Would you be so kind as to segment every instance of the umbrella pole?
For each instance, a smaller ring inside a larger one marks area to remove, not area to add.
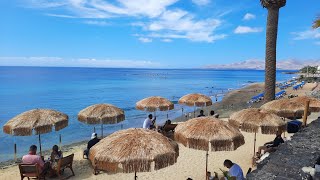
[[[256,133],[255,131],[254,138],[254,150],[253,154],[252,167],[254,166],[254,159],[256,151]]]
[[[195,117],[195,110],[196,112],[195,104],[194,106],[194,119]]]
[[[184,120],[184,109],[182,107],[182,116]]]
[[[205,178],[206,176],[206,180],[207,180],[207,176],[208,168],[208,155],[209,155],[207,150],[206,155],[206,170],[205,174],[206,172]]]
[[[61,147],[62,141],[62,137],[60,133],[59,136],[59,142],[60,150],[62,146]]]
[[[17,147],[15,142],[14,145],[14,161],[17,162]]]
[[[137,180],[137,176],[136,173],[137,174],[135,170],[135,173],[134,179]]]
[[[96,133],[96,128],[94,126],[93,132]]]
[[[307,119],[308,113],[309,108],[310,100],[307,100],[305,104],[304,114],[303,119],[303,127],[306,127],[307,123]]]
[[[41,139],[40,132],[38,136],[39,144],[40,152],[40,156],[42,156],[42,150],[41,143]]]
[[[103,137],[103,123],[101,123],[101,140]]]

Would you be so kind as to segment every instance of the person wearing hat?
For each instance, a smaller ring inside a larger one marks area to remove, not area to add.
[[[87,147],[87,148],[88,149],[84,150],[83,154],[83,158],[84,156],[88,157],[90,148],[92,147],[100,141],[101,140],[97,138],[97,133],[92,133],[91,138],[92,139],[88,142]]]

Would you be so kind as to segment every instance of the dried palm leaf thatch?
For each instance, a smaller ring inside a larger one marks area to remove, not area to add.
[[[182,123],[176,126],[174,136],[175,140],[183,144],[184,146],[195,149],[209,151],[209,142],[211,145],[211,151],[227,151],[236,150],[237,148],[245,143],[244,137],[237,128],[226,122],[213,117],[197,117],[199,118],[194,118]]]
[[[52,127],[54,126],[56,131],[62,129],[68,125],[68,117],[66,114],[59,112],[55,110],[45,109],[32,109],[34,110],[30,110],[18,115],[7,122],[3,127],[3,131],[8,134],[19,136],[27,136],[32,135],[33,129],[35,132],[35,134],[42,134],[47,133],[52,131]]]
[[[281,99],[277,100],[274,100],[267,103],[261,106],[261,109],[263,109],[274,113],[281,117],[290,118],[298,117],[302,117],[304,113],[304,107],[305,107],[304,103],[300,102],[294,101],[291,99]],[[309,113],[310,115],[310,112]]]
[[[280,8],[286,5],[286,0],[260,0],[261,5],[265,8]]]
[[[155,131],[144,129],[139,128],[135,129],[131,127],[130,129],[122,130],[114,133],[103,139],[98,143],[90,149],[89,159],[91,160],[92,164],[95,169],[104,170],[110,172],[117,172],[119,168],[122,168],[124,173],[139,172],[147,172],[151,171],[151,163],[154,161],[155,165],[154,169],[156,170],[172,165],[176,162],[179,155],[179,149],[177,144],[173,141],[159,133]]]
[[[196,93],[192,93],[194,94],[188,94],[180,98],[178,102],[180,103],[178,104],[184,104],[188,106],[198,106],[196,107],[210,106],[212,105],[212,101],[211,98],[205,95]]]
[[[165,98],[158,96],[152,96],[141,100],[136,103],[136,109],[141,110],[145,110],[151,112],[158,111],[156,110],[165,111],[171,110],[174,108],[174,104],[172,102]]]
[[[78,113],[78,120],[85,123],[90,124],[115,124],[120,122],[124,120],[125,119],[125,115],[123,110],[113,105],[109,104],[96,104],[88,107],[82,110]]]
[[[256,108],[249,108],[251,109],[246,109],[233,113],[229,118],[229,122],[242,130],[246,132],[258,132],[260,127],[261,129],[262,134],[274,134],[278,131],[284,132],[282,131],[286,130],[286,123],[282,118],[271,112]]]
[[[314,112],[319,112],[320,110],[320,100],[312,97],[304,96],[298,96],[300,97],[296,97],[291,99],[293,101],[297,101],[295,102],[301,103],[305,105],[306,101],[310,100],[308,101],[310,101],[309,107],[309,111]]]

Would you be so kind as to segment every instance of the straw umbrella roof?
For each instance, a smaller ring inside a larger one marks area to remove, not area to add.
[[[172,165],[177,161],[178,153],[179,149],[177,144],[173,141],[159,133],[155,131],[144,129],[139,128],[135,129],[131,127],[130,129],[122,130],[114,133],[103,139],[98,143],[90,149],[90,153],[89,158],[91,161],[94,168],[101,170],[105,170],[109,172],[117,172],[120,164],[124,172],[128,173],[133,172],[146,172],[151,171],[151,163],[154,162],[155,164],[154,168],[155,170],[163,168]]]
[[[282,118],[271,112],[256,108],[251,108],[249,109],[244,109],[240,111],[234,113],[230,116],[229,121],[232,124],[236,126],[242,130],[248,132],[258,132],[259,128],[261,128],[262,135],[263,134],[274,134],[278,131],[284,131],[286,128],[286,123]]]
[[[7,122],[3,127],[3,131],[8,134],[20,136],[27,136],[32,135],[32,131],[35,130],[35,134],[42,134],[47,133],[52,131],[52,127],[54,126],[56,131],[62,129],[68,125],[68,116],[65,114],[55,110],[45,109],[34,109],[25,112],[16,116]]]
[[[197,93],[192,93],[194,94],[188,94],[184,96],[179,99],[179,104],[184,104],[188,106],[198,106],[196,107],[208,106],[212,105],[212,101],[211,98],[205,95]]]
[[[320,110],[320,100],[312,97],[304,96],[301,96],[293,98],[290,100],[300,102],[304,104],[305,104],[307,100],[310,100],[309,109],[312,112],[319,112]]]
[[[152,112],[159,110],[162,111],[172,110],[174,108],[174,104],[172,102],[165,98],[158,96],[152,96],[141,100],[136,103],[136,109],[140,110],[144,110]]]
[[[78,113],[78,120],[82,122],[84,122],[88,124],[114,124],[123,121],[125,118],[124,111],[121,109],[113,105],[109,104],[96,104],[88,107],[82,110]]]
[[[227,122],[218,119],[213,117],[197,117],[199,118],[194,118],[182,123],[176,126],[174,136],[175,140],[183,144],[184,146],[195,149],[209,151],[209,142],[211,145],[211,151],[227,151],[234,150],[245,143],[244,137],[238,129]]]
[[[277,100],[274,100],[267,103],[261,106],[261,108],[274,113],[281,117],[291,118],[294,117],[302,117],[304,113],[304,107],[305,105],[301,102],[294,101],[291,99],[281,99]]]

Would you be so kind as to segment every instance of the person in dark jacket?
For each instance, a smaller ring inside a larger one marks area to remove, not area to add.
[[[285,142],[284,141],[282,137],[281,136],[282,132],[281,131],[277,131],[275,139],[273,141],[265,143],[264,145],[259,147],[258,149],[257,156],[260,157],[263,149],[264,153],[268,152],[272,152],[276,151],[277,147],[281,144]]]
[[[84,149],[83,155],[88,157],[91,146],[92,147],[100,141],[101,140],[97,138],[97,133],[92,133],[91,139],[88,143],[87,145],[87,149],[85,151]]]

